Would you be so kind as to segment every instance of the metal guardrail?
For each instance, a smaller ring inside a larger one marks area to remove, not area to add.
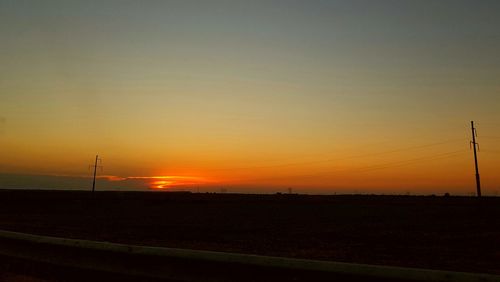
[[[0,256],[15,258],[84,270],[90,270],[129,275],[181,281],[332,281],[338,279],[342,281],[463,281],[485,282],[500,281],[499,275],[434,270],[398,267],[311,260],[220,252],[131,245],[43,236],[0,230]]]

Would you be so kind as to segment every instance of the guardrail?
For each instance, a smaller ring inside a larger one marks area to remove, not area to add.
[[[182,281],[325,281],[339,279],[338,281],[456,281],[475,281],[479,282],[500,281],[500,275],[458,272],[360,264],[300,259],[208,251],[142,246],[52,237],[7,231],[0,231],[0,256],[45,263],[62,267],[69,267],[84,270],[100,271],[108,273]]]

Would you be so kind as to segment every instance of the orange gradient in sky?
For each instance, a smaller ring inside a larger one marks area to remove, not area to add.
[[[382,5],[372,0],[360,5],[346,1],[291,1],[285,5],[278,1],[200,1],[193,5],[190,1],[149,1],[139,8],[134,2],[121,1],[118,9],[113,1],[66,1],[69,2],[38,1],[36,10],[22,1],[0,1],[0,28],[3,40],[0,55],[0,172],[0,188],[8,188],[14,180],[24,181],[20,187],[39,187],[46,178],[29,178],[24,175],[92,176],[89,166],[97,153],[104,159],[101,183],[121,189],[125,186],[140,189],[199,189],[273,193],[291,188],[302,193],[350,191],[394,193],[417,192],[428,193],[467,193],[475,190],[472,153],[469,148],[471,118],[475,121],[478,131],[480,175],[486,194],[500,191],[500,80],[498,4],[477,5],[471,1],[457,1],[454,5],[438,2],[415,1],[398,5]],[[45,186],[57,185],[60,181],[54,180]]]

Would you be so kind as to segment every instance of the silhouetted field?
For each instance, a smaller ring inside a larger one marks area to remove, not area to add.
[[[391,265],[478,272],[500,273],[500,198],[393,196],[324,196],[298,195],[255,195],[128,192],[96,192],[93,196],[90,192],[74,191],[26,191],[0,190],[0,229],[45,235],[147,245],[247,253],[361,263]]]

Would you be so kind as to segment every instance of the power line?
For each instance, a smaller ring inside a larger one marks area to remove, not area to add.
[[[499,150],[495,150],[485,149],[487,150],[483,149],[482,152],[485,153],[483,152],[490,153],[494,153],[499,154],[500,152]]]
[[[358,170],[363,171],[368,171],[388,168],[397,167],[414,164],[417,163],[426,162],[434,160],[443,159],[449,158],[457,156],[466,151],[467,150],[457,150],[459,151],[454,151],[440,154],[432,156],[416,158],[412,159],[393,162],[383,164],[375,165],[359,168],[358,169]]]
[[[333,162],[342,160],[358,158],[362,158],[389,154],[408,151],[416,150],[431,147],[467,140],[466,138],[461,138],[459,139],[452,139],[440,142],[428,143],[428,144],[406,147],[398,149],[384,151],[364,154],[354,155],[341,158],[335,158],[321,160],[302,162],[298,162],[279,164],[275,165],[253,166],[234,168],[206,169],[206,171],[232,171],[243,170],[258,169],[275,168],[295,166],[308,165]]]
[[[417,158],[406,160],[399,161],[373,165],[361,167],[350,169],[344,169],[317,173],[304,175],[287,176],[256,179],[251,179],[246,181],[262,181],[282,179],[298,178],[308,178],[322,176],[332,176],[332,173],[340,173],[344,172],[351,173],[366,172],[370,171],[410,165],[417,163],[425,162],[456,157],[466,152],[466,150],[457,150],[459,151],[454,151],[431,156]]]
[[[491,139],[500,139],[500,136],[485,136],[481,135],[482,138]]]

